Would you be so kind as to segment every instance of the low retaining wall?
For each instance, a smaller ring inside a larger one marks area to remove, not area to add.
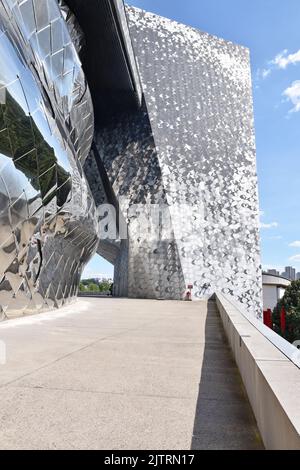
[[[105,298],[112,297],[110,293],[109,294],[105,293],[89,292],[79,292],[77,296],[80,297],[88,297]]]
[[[255,318],[243,312],[223,294],[217,293],[216,300],[226,334],[243,381],[266,449],[300,449],[300,351],[277,335]]]

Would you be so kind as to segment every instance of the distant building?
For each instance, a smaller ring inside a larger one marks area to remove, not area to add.
[[[296,280],[300,280],[300,273],[299,271],[296,275]]]
[[[268,271],[267,273],[263,273],[262,277],[263,289],[263,309],[265,310],[269,309],[273,310],[277,304],[278,300],[282,298],[286,289],[290,284],[292,282],[284,277],[270,274]]]
[[[285,270],[282,274],[282,278],[283,277],[292,281],[296,280],[296,272],[295,268],[291,267],[292,266],[288,266],[284,268],[286,269]]]
[[[281,275],[278,273],[280,272],[274,269],[270,269],[266,271],[268,272],[266,273],[277,276]]]

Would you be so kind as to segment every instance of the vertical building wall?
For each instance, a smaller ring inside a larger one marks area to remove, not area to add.
[[[128,172],[123,177],[122,186],[126,183],[127,189],[123,192],[113,179],[113,183],[119,196],[123,194],[132,201],[132,194],[136,195],[147,168],[148,174],[153,170],[160,183],[160,187],[170,211],[174,239],[166,243],[166,250],[162,249],[164,242],[153,243],[141,242],[134,238],[134,229],[129,229],[129,293],[133,296],[148,296],[153,286],[151,297],[182,297],[187,284],[193,284],[193,298],[201,298],[219,290],[231,296],[252,311],[261,309],[261,281],[256,164],[249,55],[247,49],[160,17],[131,7],[127,7],[130,31],[140,72],[145,102],[144,112],[148,117],[152,141],[144,148],[140,147],[138,135],[131,144],[121,148],[117,134],[115,140],[120,168],[128,165]],[[180,272],[180,281],[176,284],[177,293],[171,289],[173,271]],[[132,180],[132,166],[128,164],[128,158],[138,166],[143,162]],[[154,189],[154,203],[159,201],[158,193]],[[149,148],[156,159],[149,157]]]

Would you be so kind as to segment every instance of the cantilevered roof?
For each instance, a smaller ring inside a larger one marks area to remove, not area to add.
[[[85,46],[82,51],[81,58],[92,95],[97,123],[105,124],[116,112],[134,108],[141,103],[141,87],[128,27],[123,0],[69,0],[65,0],[69,7],[76,16],[85,36]]]

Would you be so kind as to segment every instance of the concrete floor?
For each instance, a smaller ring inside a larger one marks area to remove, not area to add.
[[[219,316],[214,303],[188,302],[115,299],[79,299],[76,303],[59,311],[4,322],[0,326],[0,339],[6,343],[7,363],[0,366],[1,405],[0,410],[0,449],[6,449],[199,449],[262,449],[260,437],[237,370],[225,341]]]

